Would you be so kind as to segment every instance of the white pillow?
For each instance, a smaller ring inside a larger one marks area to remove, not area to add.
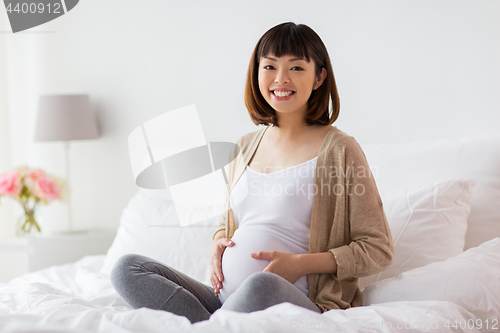
[[[122,213],[117,234],[106,256],[101,272],[109,275],[116,261],[123,255],[129,253],[141,254],[157,260],[194,278],[201,282],[208,284],[210,251],[210,247],[213,233],[217,228],[220,216],[215,217],[200,223],[186,227],[180,227],[173,202],[167,199],[169,194],[162,190],[140,190],[131,199]]]
[[[479,320],[483,326],[481,332],[486,332],[486,320],[489,320],[490,331],[496,319],[496,332],[500,326],[500,297],[500,238],[497,237],[474,248],[468,250],[457,256],[441,262],[434,263],[400,274],[396,277],[375,283],[367,287],[362,294],[363,302],[365,306],[387,302],[400,301],[447,301],[455,303],[469,311]]]
[[[395,247],[395,255],[393,264],[386,270],[378,274],[362,278],[359,281],[361,289],[374,282],[395,276],[400,273],[435,262],[441,261],[457,255],[463,252],[467,227],[467,218],[469,214],[472,200],[472,190],[476,183],[473,179],[444,180],[433,184],[409,189],[404,191],[390,192],[381,196],[389,226],[392,234]]]
[[[500,237],[500,210],[498,206],[500,199],[500,135],[488,135],[472,138],[429,140],[424,140],[416,142],[384,144],[369,144],[361,145],[374,174],[380,194],[392,191],[398,191],[417,186],[447,179],[471,178],[477,180],[477,185],[474,190],[474,196],[468,221],[468,228],[465,240],[465,249],[478,246],[482,243],[496,237]]]

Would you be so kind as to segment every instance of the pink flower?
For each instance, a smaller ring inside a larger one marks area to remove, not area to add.
[[[31,180],[35,181],[42,177],[45,177],[46,175],[44,171],[40,169],[29,169],[27,175]]]
[[[0,176],[0,195],[7,195],[11,197],[15,197],[19,195],[22,189],[22,185],[21,181],[22,177],[20,175],[16,170],[12,172],[6,173]]]
[[[42,176],[35,181],[33,192],[34,195],[39,198],[43,201],[48,202],[58,199],[59,195],[59,189],[56,183],[50,179]]]

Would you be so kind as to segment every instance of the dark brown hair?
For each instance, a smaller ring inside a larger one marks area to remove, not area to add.
[[[266,32],[259,40],[252,54],[247,74],[244,101],[252,120],[256,125],[260,124],[278,126],[276,112],[266,101],[260,92],[258,78],[259,61],[263,57],[271,54],[278,57],[289,55],[306,59],[309,63],[312,58],[315,64],[316,75],[320,75],[324,67],[327,72],[327,77],[321,86],[313,91],[308,101],[308,110],[305,121],[307,125],[319,124],[326,125],[334,123],[338,117],[340,109],[340,102],[333,72],[329,56],[325,46],[319,36],[309,26],[288,22],[277,25]],[[331,113],[329,107],[330,97],[332,104]]]

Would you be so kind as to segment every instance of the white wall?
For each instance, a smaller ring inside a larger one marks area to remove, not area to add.
[[[5,74],[7,69],[6,57],[6,53],[2,51],[6,50],[6,38],[3,38],[0,34],[0,173],[9,169],[11,164],[10,135],[8,104],[7,77]],[[13,233],[14,225],[9,222],[13,219],[12,209],[14,203],[7,200],[0,199],[0,235]],[[0,28],[5,26],[4,22],[5,16],[0,14]]]
[[[341,97],[341,113],[337,126],[362,142],[409,141],[424,138],[460,137],[496,133],[500,117],[500,2],[492,0],[397,0],[233,1],[88,0],[80,2],[70,13],[43,25],[17,34],[0,33],[0,171],[26,163],[64,177],[64,152],[62,143],[33,143],[33,136],[37,99],[40,94],[89,93],[97,111],[102,135],[98,140],[71,143],[72,202],[75,228],[79,229],[96,228],[116,228],[121,210],[136,190],[128,158],[127,137],[132,130],[146,120],[176,108],[196,103],[207,141],[234,141],[243,134],[257,129],[248,116],[243,103],[243,88],[250,54],[259,37],[272,26],[285,21],[309,24],[322,38],[330,53]],[[44,209],[42,222],[48,230],[65,229],[65,205],[55,204]],[[0,31],[10,31],[5,11],[0,10]],[[0,208],[0,219],[10,220],[3,204]],[[1,221],[0,228],[4,230],[9,222]]]

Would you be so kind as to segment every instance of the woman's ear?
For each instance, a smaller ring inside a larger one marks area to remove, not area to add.
[[[326,78],[327,76],[327,70],[324,68],[322,68],[322,72],[316,78],[316,80],[314,86],[314,90],[318,89],[322,84]]]

